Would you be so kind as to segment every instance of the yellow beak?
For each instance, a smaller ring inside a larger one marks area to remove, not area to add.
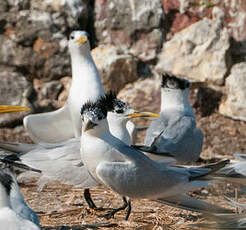
[[[194,89],[203,87],[207,87],[209,84],[209,82],[191,82],[191,84],[190,89]]]
[[[85,132],[91,129],[95,126],[98,125],[89,120],[86,124],[84,128],[84,132]]]
[[[22,111],[26,111],[30,110],[30,108],[23,106],[14,106],[4,105],[0,105],[0,113],[8,113]]]
[[[79,43],[81,44],[85,43],[88,39],[86,36],[82,36],[77,40],[75,41]]]
[[[126,117],[134,118],[139,117],[160,117],[160,115],[158,114],[153,113],[149,112],[143,112],[135,111],[134,113],[128,114],[127,113]]]

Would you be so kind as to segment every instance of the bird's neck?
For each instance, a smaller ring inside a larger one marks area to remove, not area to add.
[[[109,129],[112,135],[116,137],[125,143],[125,144],[130,145],[131,143],[131,138],[128,131],[126,127],[127,120],[125,119],[115,119],[115,117],[111,117],[109,112],[108,117]]]
[[[0,208],[4,207],[8,207],[12,206],[10,204],[10,200],[5,188],[4,189],[3,185],[0,184]]]
[[[89,90],[95,90],[99,92],[101,96],[102,94],[103,96],[104,92],[100,78],[99,74],[92,57],[90,53],[82,54],[76,53],[73,55],[71,55],[72,71],[72,83],[71,87],[81,87],[81,84],[82,85]]]
[[[162,89],[161,92],[161,112],[165,112],[167,110],[174,110],[187,113],[191,115],[193,115],[193,111],[192,107],[191,107],[188,99],[189,91],[188,89],[182,91],[180,90],[174,90]]]
[[[84,137],[89,138],[87,137],[91,138],[91,137],[95,138],[99,138],[103,139],[106,134],[106,137],[109,133],[110,134],[108,123],[106,119],[101,123],[101,124],[92,129],[87,131],[88,132],[82,132],[82,138]]]

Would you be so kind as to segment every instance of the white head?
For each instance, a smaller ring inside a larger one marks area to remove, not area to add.
[[[69,49],[70,53],[77,54],[81,55],[82,54],[86,55],[90,53],[89,35],[86,31],[73,31],[70,35],[69,37],[68,44]]]
[[[86,132],[92,135],[99,136],[105,132],[108,128],[107,117],[107,112],[106,108],[102,107],[98,102],[92,103],[93,102],[88,102],[83,105],[81,109],[82,125],[82,133]]]
[[[172,76],[167,74],[163,74],[165,75],[162,75],[162,83],[161,88],[162,86],[162,91],[175,95],[186,98],[188,98],[189,93],[189,89],[191,85],[191,83],[187,80],[183,78],[177,78],[176,76]]]
[[[165,75],[162,75],[161,96],[161,112],[164,112],[163,113],[168,110],[183,111],[181,112],[187,111],[192,114],[194,112],[193,111],[189,103],[188,97],[189,95],[189,90],[192,84],[187,80],[183,78],[178,78],[174,76],[171,76],[167,74],[163,74]]]

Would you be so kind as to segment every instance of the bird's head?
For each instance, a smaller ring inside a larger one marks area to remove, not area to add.
[[[191,84],[187,79],[182,78],[178,78],[178,77],[166,74],[163,74],[162,77],[162,88],[170,91],[175,90],[185,90],[190,88]]]
[[[85,54],[90,51],[89,34],[85,31],[81,31],[78,30],[71,32],[69,36],[68,44],[70,52],[73,53],[79,52],[83,54],[83,53]]]
[[[111,91],[104,96],[102,96],[99,100],[99,104],[100,102],[101,106],[106,108],[108,112],[108,119],[110,119],[110,121],[118,121],[120,122],[125,121],[125,122],[132,118],[139,117],[159,117],[159,115],[157,114],[152,113],[148,112],[140,112],[133,109],[129,104],[124,102],[116,97],[116,94]]]
[[[81,109],[82,125],[82,131],[85,132],[89,132],[87,131],[94,132],[99,128],[105,126],[105,123],[107,126],[107,109],[99,104],[98,101],[94,103],[93,103],[89,101],[83,105]]]

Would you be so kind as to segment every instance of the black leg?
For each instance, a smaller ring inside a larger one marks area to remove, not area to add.
[[[125,220],[129,220],[128,219],[131,213],[131,200],[129,199],[127,203],[127,209],[126,213]]]
[[[122,197],[123,201],[123,205],[121,207],[114,209],[110,211],[106,214],[104,215],[99,216],[101,217],[105,217],[103,218],[109,219],[113,217],[114,217],[114,215],[118,212],[122,210],[124,210],[128,207],[128,203],[126,197]]]
[[[84,197],[89,207],[94,210],[97,210],[97,207],[93,201],[91,197],[91,195],[89,189],[84,189]]]

